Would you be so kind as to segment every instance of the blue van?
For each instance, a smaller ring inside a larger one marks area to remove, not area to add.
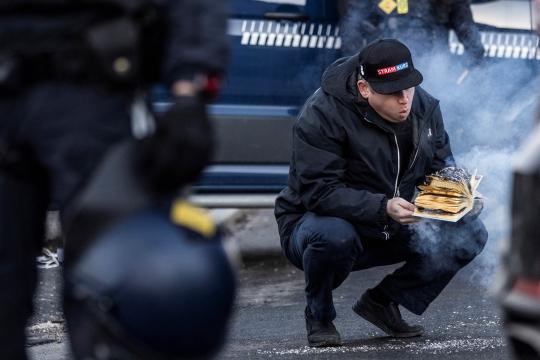
[[[231,42],[232,54],[230,68],[226,76],[224,89],[219,99],[209,107],[217,137],[217,151],[213,163],[193,187],[196,193],[251,194],[266,193],[275,195],[285,186],[292,143],[292,128],[296,117],[306,99],[319,87],[322,74],[329,65],[341,56],[341,41],[336,0],[230,0],[230,16],[228,30]],[[538,38],[535,34],[530,0],[514,0],[510,1],[472,1],[473,16],[479,27],[486,52],[486,61],[494,63],[504,63],[505,68],[531,68],[523,77],[530,80],[540,57],[538,50]],[[449,37],[449,47],[452,54],[457,60],[463,53],[463,47],[451,31]],[[530,111],[532,103],[525,102],[521,111]],[[495,79],[501,78],[501,73],[489,74]],[[511,70],[507,76],[513,76]]]
[[[231,4],[231,16],[228,30],[231,41],[232,57],[229,71],[225,79],[225,87],[219,99],[210,108],[217,137],[217,151],[214,162],[196,186],[197,192],[279,192],[284,186],[288,172],[288,165],[291,152],[292,126],[301,107],[307,98],[318,88],[321,76],[326,67],[340,56],[341,40],[339,36],[337,9],[334,0],[279,0],[271,1],[233,0]]]

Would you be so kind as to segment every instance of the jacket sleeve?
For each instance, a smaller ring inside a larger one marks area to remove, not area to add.
[[[363,190],[357,190],[346,186],[344,180],[347,162],[344,156],[344,150],[346,143],[346,135],[338,132],[337,127],[330,126],[329,122],[340,121],[328,118],[329,110],[323,110],[316,104],[312,102],[309,106],[305,106],[295,125],[293,136],[293,162],[296,176],[288,183],[300,196],[301,202],[307,210],[320,215],[338,217],[360,225],[375,227],[381,227],[387,224],[386,209],[387,200],[385,194],[376,194]]]
[[[450,9],[450,20],[451,26],[454,30],[459,40],[464,46],[470,57],[477,62],[480,62],[483,58],[485,50],[481,41],[481,37],[476,24],[473,19],[470,5],[468,0],[451,0]],[[443,1],[448,3],[448,0]]]
[[[221,75],[226,69],[229,51],[227,33],[228,0],[169,0],[168,11],[168,39],[165,53],[164,70],[164,77],[167,82],[172,83],[181,79],[192,79],[196,75],[201,73],[217,75]]]
[[[434,156],[429,173],[425,175],[428,175],[448,166],[457,166],[451,149],[449,136],[444,128],[444,124],[441,111],[438,104],[433,115],[436,126],[436,140]]]

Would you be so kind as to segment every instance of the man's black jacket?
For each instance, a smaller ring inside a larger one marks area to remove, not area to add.
[[[360,234],[372,239],[387,239],[395,233],[400,225],[386,217],[387,198],[401,197],[408,201],[413,199],[416,183],[425,176],[454,163],[448,136],[445,130],[438,101],[421,88],[417,86],[409,118],[412,122],[414,149],[409,167],[399,184],[398,180],[400,157],[396,136],[390,126],[359,96],[356,86],[358,55],[337,60],[323,75],[322,86],[307,101],[300,113],[293,129],[293,147],[287,186],[276,199],[275,212],[281,238],[288,236],[296,223],[307,210],[320,215],[338,217],[349,221],[356,226]]]

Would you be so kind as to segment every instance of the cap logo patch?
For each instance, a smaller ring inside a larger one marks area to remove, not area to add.
[[[377,73],[380,77],[380,75],[385,75],[397,72],[408,68],[409,67],[408,62],[404,62],[404,63],[397,65],[385,68],[379,69],[377,69]]]

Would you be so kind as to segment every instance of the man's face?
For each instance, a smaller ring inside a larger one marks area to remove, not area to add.
[[[398,123],[406,120],[410,112],[414,96],[415,91],[414,87],[388,94],[380,94],[376,92],[364,81],[360,80],[357,84],[361,95],[365,98],[373,109],[384,119],[394,123]]]

